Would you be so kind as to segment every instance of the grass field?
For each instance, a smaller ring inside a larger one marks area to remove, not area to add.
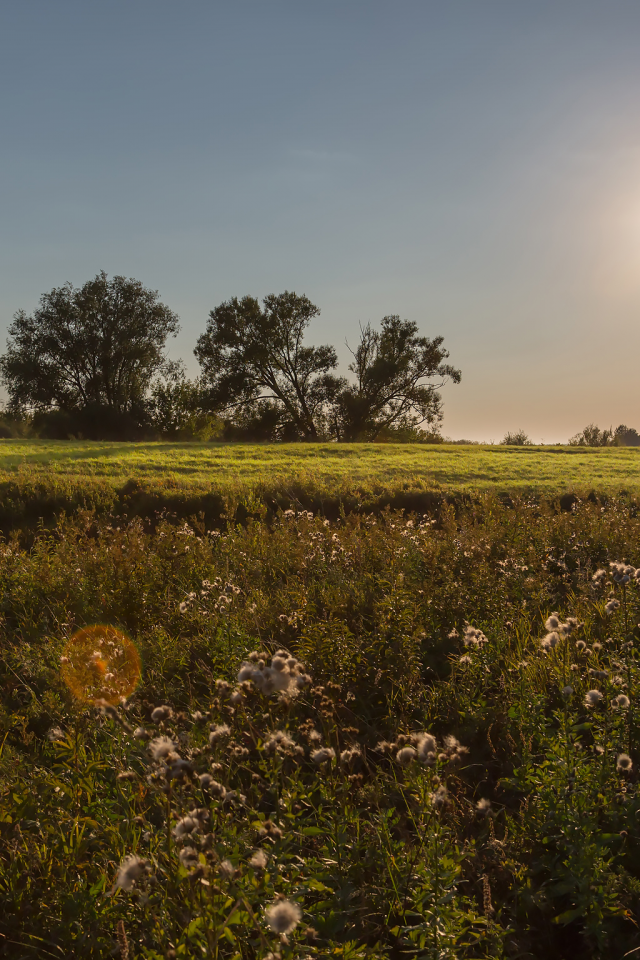
[[[640,571],[610,563],[640,564],[636,451],[524,448],[26,444],[3,443],[0,512],[6,537],[0,540],[0,957],[10,960],[75,957],[159,960],[325,960],[557,960],[630,956],[640,951]],[[594,495],[560,499],[571,490]]]
[[[555,493],[575,490],[640,491],[640,450],[628,448],[527,447],[391,444],[317,444],[243,445],[142,443],[138,444],[61,441],[56,442],[0,440],[0,479],[47,480],[62,478],[88,482],[97,480],[120,484],[133,477],[153,486],[180,487],[186,485],[201,490],[233,484],[250,488],[259,483],[313,482],[316,486],[334,489],[344,485],[394,487],[404,484],[457,491],[502,489],[509,490],[549,490]]]

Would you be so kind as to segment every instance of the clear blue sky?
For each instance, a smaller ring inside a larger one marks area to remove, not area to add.
[[[0,6],[0,292],[0,342],[15,310],[35,308],[40,294],[68,280],[79,285],[102,269],[135,277],[159,292],[181,318],[182,331],[170,350],[197,372],[192,350],[210,309],[229,297],[295,291],[306,294],[323,310],[311,333],[314,342],[334,342],[346,364],[345,338],[356,342],[359,324],[394,312],[418,322],[426,335],[442,334],[464,382],[445,388],[445,435],[499,440],[507,429],[525,428],[536,440],[563,440],[587,423],[640,425],[635,389],[640,345],[640,4],[635,0],[432,0],[226,0],[108,0],[7,0]]]

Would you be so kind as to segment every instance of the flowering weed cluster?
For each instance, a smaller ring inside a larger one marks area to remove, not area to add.
[[[640,947],[640,831],[638,693],[640,576],[624,558],[639,561],[640,519],[633,504],[584,502],[563,513],[532,500],[503,504],[488,497],[457,513],[445,507],[435,518],[388,513],[333,522],[300,511],[221,531],[161,518],[153,529],[80,515],[24,548],[16,538],[0,559],[2,726],[0,734],[0,956],[290,958],[337,956],[355,958],[543,958],[619,956]],[[96,709],[70,697],[64,677],[67,644],[80,626],[108,622],[129,637],[143,656],[143,682],[124,702],[100,697]]]

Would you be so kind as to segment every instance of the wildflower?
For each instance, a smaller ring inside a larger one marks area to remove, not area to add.
[[[616,768],[618,772],[625,773],[630,772],[632,768],[632,761],[628,754],[623,753],[618,756],[617,761]]]
[[[442,809],[446,805],[448,798],[448,791],[444,785],[440,785],[436,791],[430,795],[431,802],[436,809]]]
[[[625,694],[620,694],[611,701],[612,707],[619,709],[624,709],[628,708],[630,704],[630,700]]]
[[[136,777],[135,771],[131,770],[126,770],[118,773],[116,777],[116,781],[130,781],[135,779]]]
[[[201,711],[197,710],[191,714],[193,721],[197,723],[205,720],[206,716]]]
[[[120,888],[126,891],[131,891],[134,886],[147,871],[148,861],[134,855],[128,855],[121,863],[118,872],[115,885],[116,889]]]
[[[140,740],[145,740],[150,738],[150,734],[142,727],[137,727],[133,733],[133,738]]]
[[[357,761],[362,755],[359,747],[356,745],[343,751],[340,757],[340,763],[345,766],[348,766]]]
[[[271,733],[263,748],[267,754],[272,754],[278,751],[282,752],[295,748],[295,741],[284,731],[278,730]]]
[[[557,646],[560,641],[560,635],[554,631],[547,634],[541,641],[541,646],[543,650],[548,650],[553,649]]]
[[[159,760],[165,758],[176,750],[177,744],[170,738],[163,735],[152,740],[149,744],[148,748],[152,755],[154,760]]]
[[[581,652],[585,650],[586,648],[586,642],[582,640],[578,640],[576,643],[576,649]]]
[[[262,826],[258,832],[258,836],[261,838],[269,837],[274,840],[278,840],[282,838],[283,834],[282,829],[279,827],[269,819],[264,821]]]
[[[468,655],[464,655],[459,658],[459,663],[463,665],[469,665],[472,663],[472,659]]]
[[[275,933],[282,935],[286,935],[292,932],[300,921],[303,913],[297,903],[284,899],[273,904],[265,910],[265,918],[268,925]]]
[[[572,696],[573,692],[573,688],[569,685],[567,685],[562,689],[561,693],[563,697],[563,698],[568,699]]]
[[[558,629],[560,625],[560,621],[557,613],[552,613],[548,618],[545,624],[545,629],[549,632],[554,631]]]
[[[179,855],[180,861],[184,867],[188,868],[197,864],[198,860],[198,853],[194,847],[186,846],[180,850]]]
[[[318,765],[329,762],[335,758],[335,750],[330,747],[324,747],[316,750],[311,753],[311,758],[314,763]]]
[[[481,798],[476,805],[476,809],[479,815],[486,816],[491,813],[491,801],[487,798]]]
[[[179,604],[179,612],[182,614],[186,613],[188,606],[187,602],[184,601]]]
[[[597,585],[601,585],[606,578],[607,574],[606,570],[602,569],[598,569],[592,576],[592,582]]]
[[[224,859],[219,865],[219,872],[223,879],[229,880],[233,878],[236,873],[236,869],[233,864],[229,859]]]
[[[151,718],[152,722],[157,724],[173,718],[173,712],[172,708],[166,705],[161,706],[157,707],[152,711]]]
[[[241,705],[245,699],[242,693],[239,689],[235,689],[230,695],[229,699],[232,705],[237,706]]]
[[[209,741],[210,745],[212,745],[219,740],[224,737],[228,736],[231,732],[229,727],[225,724],[221,724],[216,726],[212,727],[211,731],[209,735]]]
[[[435,739],[430,733],[422,733],[418,738],[416,743],[417,749],[417,753],[419,761],[424,764],[434,762],[437,750],[437,744]]]
[[[185,816],[179,820],[173,830],[173,834],[177,838],[190,834],[199,829],[200,824],[198,819],[190,816]]]
[[[55,726],[49,730],[47,736],[49,740],[53,742],[58,741],[64,739],[65,735],[63,730],[59,726]]]
[[[262,849],[257,849],[253,854],[249,861],[249,865],[256,870],[263,870],[267,867],[268,858],[266,852]]]
[[[609,671],[607,670],[598,670],[594,668],[590,668],[588,671],[589,675],[594,677],[596,679],[603,680],[607,678]]]
[[[610,598],[605,606],[605,610],[607,614],[611,614],[617,610],[620,606],[620,602],[614,598]]]
[[[475,646],[489,641],[481,630],[473,627],[467,623],[464,630],[463,640],[466,647],[470,645]]]
[[[193,765],[188,761],[181,758],[176,754],[172,754],[167,757],[167,762],[170,761],[170,767],[169,772],[171,779],[184,779],[184,774],[193,775]]]
[[[603,698],[603,694],[596,689],[591,689],[593,690],[588,691],[585,697],[585,706],[592,707],[598,704]]]
[[[407,766],[416,758],[417,754],[416,750],[413,747],[407,746],[399,750],[396,755],[396,759],[399,764],[403,766]]]

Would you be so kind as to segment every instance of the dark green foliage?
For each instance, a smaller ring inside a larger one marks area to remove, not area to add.
[[[433,429],[438,427],[442,419],[441,398],[438,390],[449,379],[458,384],[461,378],[460,371],[443,361],[450,355],[442,346],[443,338],[418,337],[418,325],[393,314],[383,318],[380,331],[375,331],[369,323],[362,331],[360,342],[353,354],[354,359],[349,368],[356,378],[354,384],[344,386],[336,398],[331,419],[336,438],[348,441],[376,441],[385,430],[413,431],[425,424]],[[439,378],[437,384],[428,382],[435,377]]]
[[[0,957],[107,956],[115,948],[120,920],[134,957],[199,956],[254,958],[276,949],[284,957],[546,958],[621,956],[639,946],[640,844],[638,669],[640,594],[635,578],[611,580],[608,561],[639,561],[640,515],[632,499],[543,501],[489,496],[435,504],[431,514],[385,510],[326,519],[298,508],[212,528],[164,515],[146,523],[80,513],[22,546],[17,535],[0,549],[0,901]],[[170,735],[198,775],[216,768],[214,777],[246,797],[239,805],[208,797],[189,773],[171,782],[156,778],[145,746],[122,727],[71,702],[60,677],[59,658],[66,638],[79,626],[100,621],[120,626],[136,643],[144,659],[144,680],[121,719]],[[271,655],[282,646],[303,662],[314,679],[293,701],[264,696],[249,688],[234,706],[214,684],[219,677],[233,682],[243,658],[255,647]],[[197,834],[198,872],[181,866],[169,827],[193,807],[209,809],[215,829],[208,847]],[[264,922],[263,909],[280,894],[299,903],[304,917],[287,944],[278,944]],[[156,881],[111,895],[121,860],[133,852],[148,859]],[[363,757],[348,767],[336,760],[319,772],[311,758],[310,723],[339,756],[357,743]],[[422,730],[438,738],[438,755],[431,764],[400,764],[395,756]],[[545,620],[553,610],[580,622],[544,649]],[[304,757],[263,749],[271,732],[280,729],[304,749]],[[150,710],[169,702],[176,712],[163,731],[150,725]],[[232,739],[207,748],[208,723],[228,723]],[[268,869],[256,874],[247,863],[257,844],[269,853]],[[282,837],[259,838],[266,817],[283,831]],[[222,877],[218,864],[227,858],[240,872]],[[629,773],[615,768],[623,752],[634,762]],[[591,688],[604,694],[591,708],[584,703]],[[629,707],[611,705],[620,694],[629,697]]]
[[[276,410],[279,417],[278,428],[286,437],[315,440],[322,434],[322,422],[325,407],[341,388],[343,382],[330,373],[337,365],[336,352],[332,346],[311,347],[303,345],[304,334],[311,320],[319,314],[319,309],[304,296],[286,291],[280,295],[270,295],[264,298],[264,308],[254,297],[234,298],[211,311],[206,331],[198,340],[195,354],[202,367],[202,376],[207,398],[214,411],[233,416],[237,410],[241,418],[254,408]]]
[[[16,411],[38,411],[43,417],[42,428],[46,436],[79,435],[100,438],[122,437],[132,439],[131,433],[145,423],[147,390],[163,362],[163,349],[168,336],[179,331],[177,317],[159,301],[157,292],[146,290],[139,281],[118,276],[109,280],[103,271],[79,289],[67,284],[42,296],[38,307],[32,316],[19,311],[9,329],[7,351],[0,360],[0,373],[10,398],[10,408]],[[51,419],[51,411],[57,412],[58,420]]]
[[[516,446],[528,446],[533,445],[533,441],[527,435],[524,430],[521,429],[514,433],[508,432],[503,439],[500,441],[501,445]]]

